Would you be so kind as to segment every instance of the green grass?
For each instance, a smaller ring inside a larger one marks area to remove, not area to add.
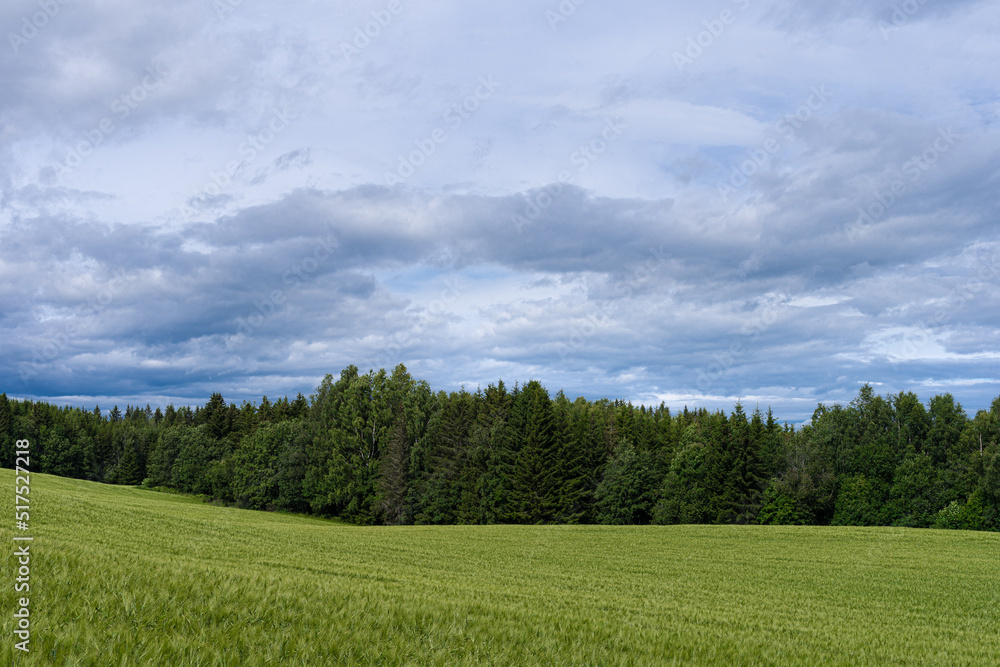
[[[13,655],[14,559],[8,556],[3,577],[2,663],[78,665],[489,664],[996,664],[1000,651],[1000,534],[900,529],[705,526],[641,527],[510,526],[370,528],[308,518],[211,506],[183,496],[32,475],[32,654]],[[10,511],[0,530],[4,549],[12,553],[13,472],[2,469],[0,479]]]

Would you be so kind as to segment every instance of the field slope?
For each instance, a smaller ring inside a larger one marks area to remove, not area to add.
[[[415,664],[994,664],[1000,650],[1000,534],[897,529],[704,526],[656,527],[521,526],[362,528],[314,519],[209,506],[187,497],[39,475],[32,476],[32,653],[26,657],[13,650],[14,558],[5,558],[2,664],[116,665]],[[1,470],[2,496],[13,510],[13,472]],[[4,521],[0,535],[10,554],[13,518]]]

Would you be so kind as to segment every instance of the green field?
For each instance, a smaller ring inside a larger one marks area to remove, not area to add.
[[[14,557],[5,558],[2,664],[39,664],[80,665],[447,664],[997,664],[1000,648],[1000,534],[884,528],[689,526],[605,527],[544,526],[356,527],[323,520],[211,506],[189,497],[39,475],[32,476],[32,652],[25,658],[13,649]],[[13,509],[13,472],[1,470],[2,496]],[[12,515],[2,526],[4,548],[12,554]]]

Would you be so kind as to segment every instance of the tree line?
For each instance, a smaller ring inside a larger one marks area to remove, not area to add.
[[[113,409],[107,412],[0,398],[0,462],[13,468],[15,439],[31,439],[33,471],[108,483],[170,488],[250,509],[287,511],[339,518],[359,524],[473,524],[512,523],[881,525],[989,530],[1000,530],[1000,396],[971,419],[950,394],[935,395],[925,406],[914,393],[879,396],[866,384],[849,405],[818,406],[809,424],[797,429],[756,408],[749,415],[739,402],[731,412],[638,406],[619,400],[569,400],[561,391],[553,396],[536,380],[510,388],[501,381],[476,391],[435,392],[401,366],[362,374],[351,365],[336,378],[328,374],[311,396],[235,405],[216,392],[203,407]]]

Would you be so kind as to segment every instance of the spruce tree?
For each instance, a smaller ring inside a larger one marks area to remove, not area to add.
[[[587,458],[579,440],[575,436],[573,420],[573,407],[561,390],[556,396],[553,407],[555,444],[556,451],[554,476],[555,492],[557,497],[554,519],[561,523],[580,523],[585,515],[588,475],[586,468]]]
[[[223,397],[220,393],[217,392],[212,394],[205,406],[198,414],[197,424],[207,424],[209,434],[212,438],[219,439],[224,438],[231,431],[231,415]]]
[[[15,466],[14,444],[15,440],[13,432],[13,421],[11,407],[5,392],[0,395],[0,466],[11,468]]]
[[[514,406],[512,417],[513,434],[517,444],[513,463],[512,492],[511,502],[515,521],[527,523],[538,523],[549,522],[554,518],[559,502],[558,483],[555,475],[557,447],[552,405],[547,391],[536,381],[531,381],[524,386]]]
[[[12,417],[9,400],[5,392],[0,395],[0,439],[6,436],[12,435],[11,431],[12,423]]]
[[[736,522],[741,524],[756,523],[760,507],[760,500],[764,485],[760,453],[765,434],[763,419],[759,409],[755,409],[752,420],[748,423],[741,404],[738,402],[730,419],[730,429],[735,465],[733,476],[735,499]]]
[[[144,478],[144,472],[134,438],[129,435],[123,444],[123,453],[115,474],[115,480],[117,484],[132,485],[141,483]]]
[[[729,420],[721,410],[706,418],[698,418],[707,423],[707,428],[700,429],[705,439],[706,448],[705,457],[705,479],[707,496],[708,512],[714,523],[729,523],[735,520],[738,495],[735,487],[737,483],[732,477],[736,464],[736,459],[729,427]]]
[[[475,404],[471,395],[464,390],[449,395],[440,391],[436,399],[436,407],[425,434],[414,448],[413,460],[414,472],[414,522],[431,524],[452,523],[462,520],[467,523],[474,520],[476,502],[468,502],[467,493],[475,493],[468,486],[472,483],[468,471],[470,464],[470,433],[474,417]]]
[[[499,381],[496,385],[491,384],[477,395],[478,408],[476,421],[471,434],[472,464],[475,470],[476,490],[479,505],[477,523],[506,523],[514,521],[511,499],[511,478],[516,451],[513,440],[510,420],[512,407],[518,392],[517,386],[513,392],[508,392],[503,382]]]

